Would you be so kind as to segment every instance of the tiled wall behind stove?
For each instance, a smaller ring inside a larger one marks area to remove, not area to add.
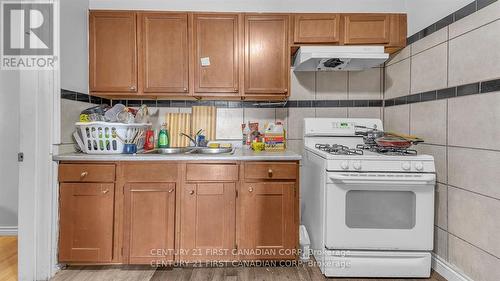
[[[434,252],[474,280],[483,281],[500,281],[500,80],[493,80],[500,78],[500,3],[498,1],[474,13],[409,45],[386,64],[385,96],[386,102],[384,123],[387,130],[413,134],[423,137],[426,143],[418,146],[419,152],[434,155],[436,163],[438,184],[436,190],[435,243]]]

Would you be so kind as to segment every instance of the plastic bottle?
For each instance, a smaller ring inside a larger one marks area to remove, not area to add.
[[[158,147],[161,148],[168,148],[169,146],[169,139],[168,132],[166,124],[163,124],[159,132],[158,141]]]

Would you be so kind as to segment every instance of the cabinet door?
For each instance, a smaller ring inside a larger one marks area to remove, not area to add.
[[[340,16],[337,14],[299,14],[294,16],[294,43],[339,43]]]
[[[140,33],[140,60],[142,83],[144,93],[184,93],[188,94],[188,27],[187,14],[183,13],[143,13],[139,14]]]
[[[186,261],[207,260],[233,260],[232,253],[235,248],[235,213],[236,183],[206,183],[186,184],[182,191],[180,252],[182,253],[181,259]]]
[[[239,77],[238,72],[238,58],[239,54],[238,49],[239,42],[238,37],[238,15],[234,14],[195,14],[193,17],[193,33],[194,55],[194,78],[195,92],[200,93],[215,93],[219,92],[238,93],[238,81]]]
[[[357,14],[353,15],[343,15],[344,25],[344,44],[348,45],[351,44],[387,44],[390,40],[390,15],[386,14]]]
[[[89,23],[89,69],[90,92],[120,92],[137,93],[137,66],[136,43],[136,14],[132,12],[91,12]]]
[[[130,183],[125,185],[125,197],[124,208],[125,212],[124,221],[124,251],[125,259],[131,264],[149,264],[152,262],[164,262],[173,261],[174,257],[175,209],[175,184],[171,183]]]
[[[245,20],[245,94],[287,94],[288,90],[288,83],[290,72],[289,58],[288,29],[288,15],[246,15]]]
[[[90,263],[104,263],[112,261],[113,243],[113,232],[114,184],[110,183],[62,183],[60,186],[60,211],[59,262]]]
[[[250,254],[241,256],[244,259],[292,259],[296,258],[297,237],[297,227],[295,217],[295,183],[265,182],[258,183],[245,183],[240,191],[241,197],[240,243],[239,244],[240,252]]]

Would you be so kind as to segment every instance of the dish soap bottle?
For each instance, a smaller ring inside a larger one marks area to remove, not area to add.
[[[167,127],[166,123],[164,123],[161,128],[159,132],[158,139],[158,147],[161,148],[168,148],[169,146],[169,139]]]

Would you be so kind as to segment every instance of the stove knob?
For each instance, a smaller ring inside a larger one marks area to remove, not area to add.
[[[422,162],[417,162],[415,165],[416,170],[419,171],[423,171],[423,169],[424,167]]]
[[[353,166],[355,170],[360,170],[361,168],[361,162],[357,161],[353,163]]]
[[[402,163],[402,169],[406,171],[410,170],[411,169],[411,165],[410,162],[406,162]]]
[[[349,169],[349,163],[346,161],[342,161],[340,165],[343,170],[345,170]]]

